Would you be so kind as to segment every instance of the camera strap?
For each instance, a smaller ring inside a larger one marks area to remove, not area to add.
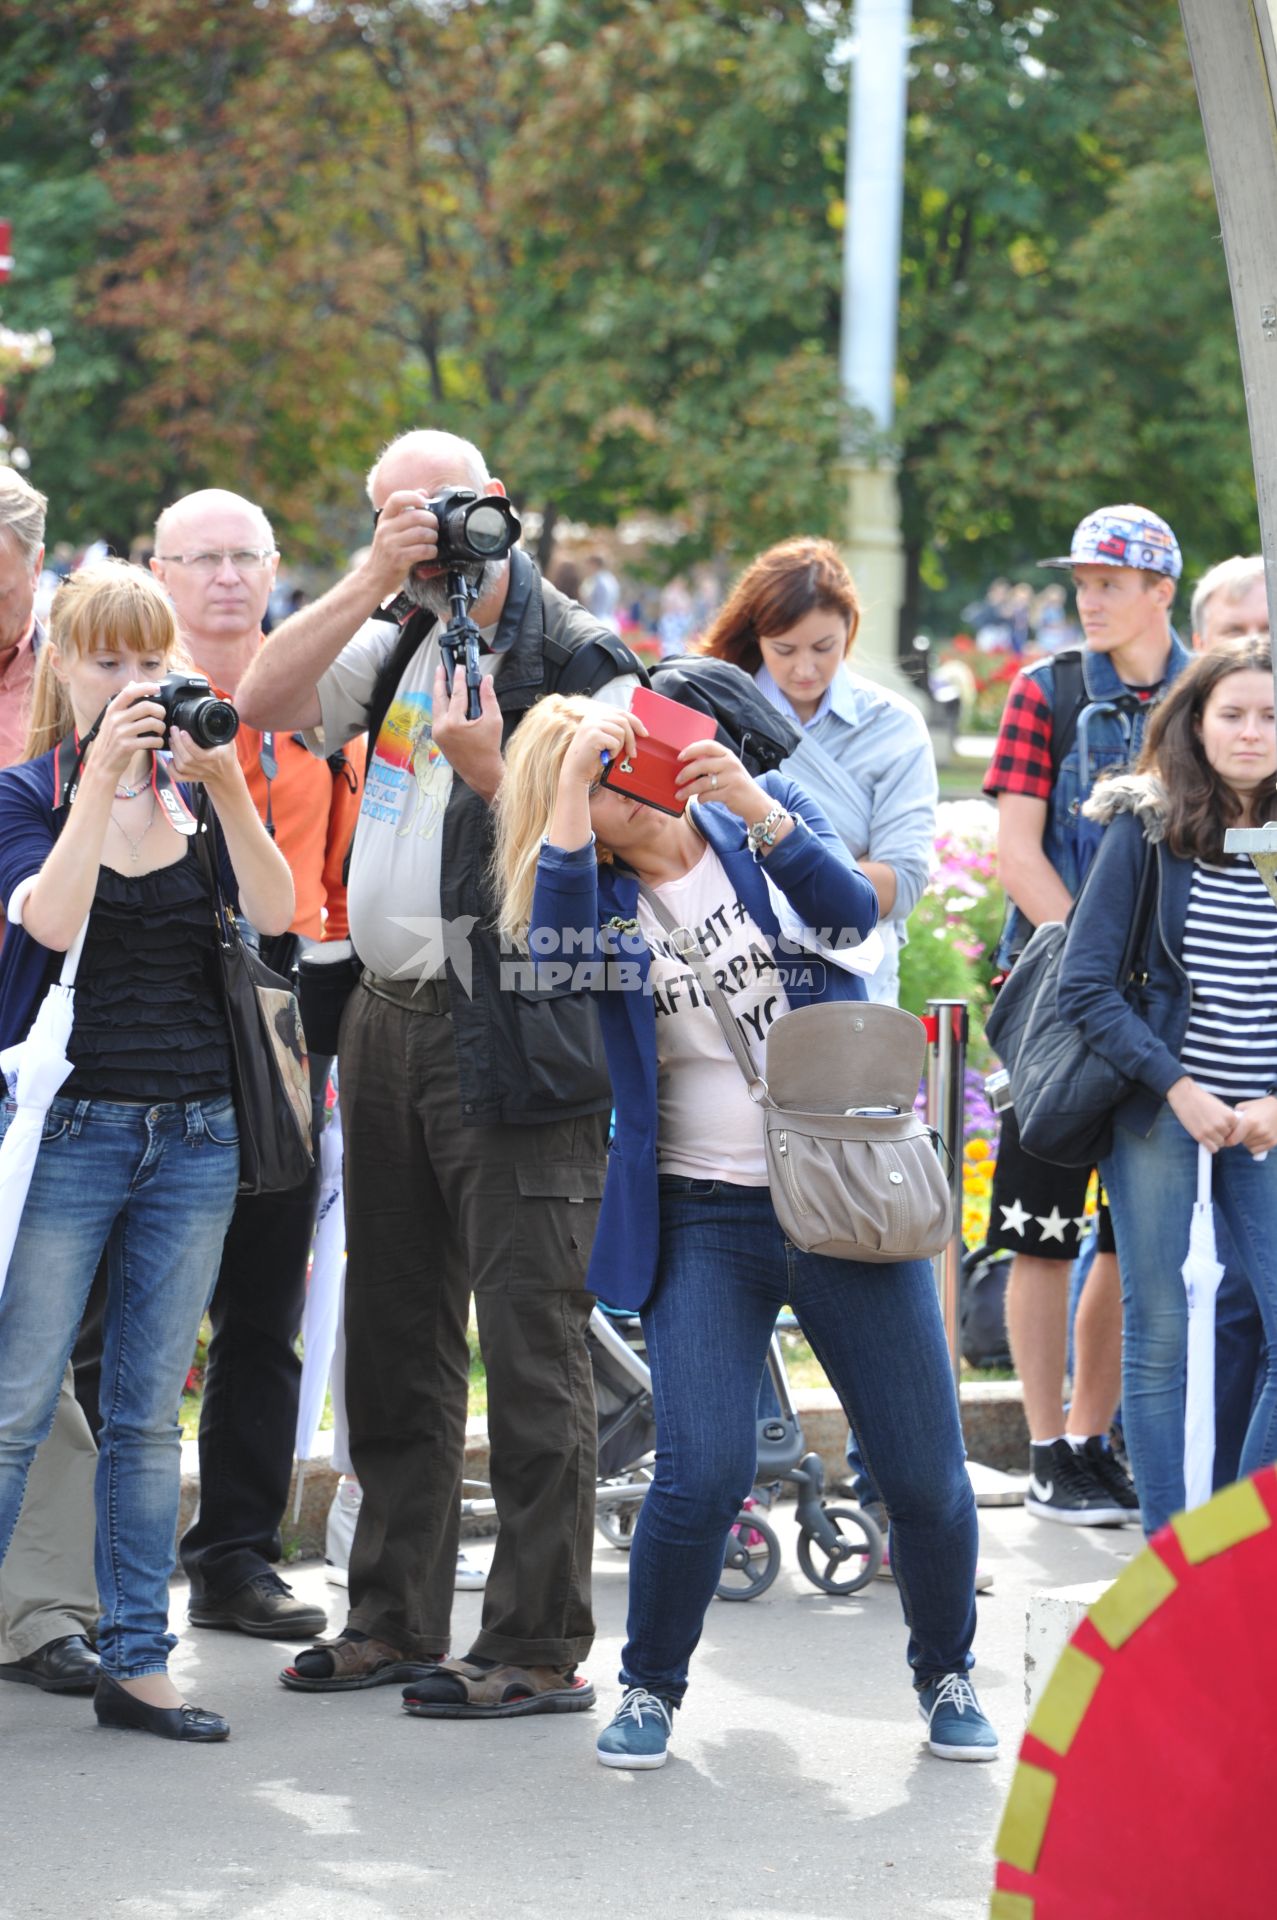
[[[272,788],[274,780],[278,777],[278,761],[275,750],[273,730],[262,730],[259,754],[259,763],[266,782],[266,810],[264,820],[265,830],[273,842],[276,837],[272,805]]]
[[[99,722],[81,739],[77,731],[67,735],[55,748],[55,778],[54,811],[71,805],[75,799],[85,756],[98,731]],[[153,755],[150,785],[174,829],[186,838],[195,833],[197,822],[186,801],[167,756]]]
[[[167,758],[156,755],[153,762],[152,787],[172,826],[179,834],[189,837],[197,831],[197,822],[184,797]],[[205,792],[201,785],[201,795]]]

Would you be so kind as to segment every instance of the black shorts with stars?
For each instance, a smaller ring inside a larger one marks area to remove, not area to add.
[[[1085,1229],[1084,1210],[1092,1170],[1056,1166],[1032,1155],[1021,1146],[1013,1108],[1002,1112],[998,1154],[992,1183],[987,1244],[998,1251],[1027,1253],[1042,1259],[1072,1262],[1077,1257]],[[1098,1252],[1114,1252],[1115,1246],[1108,1206],[1100,1197]]]

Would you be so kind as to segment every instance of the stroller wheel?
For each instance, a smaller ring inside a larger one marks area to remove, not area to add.
[[[634,1528],[637,1520],[641,1502],[636,1502],[625,1506],[609,1508],[596,1514],[596,1529],[607,1543],[618,1550],[627,1552],[632,1548]]]
[[[757,1597],[772,1585],[780,1571],[781,1553],[779,1538],[757,1507],[742,1510],[728,1538],[724,1559],[724,1571],[716,1590],[718,1599],[732,1601],[745,1601]]]
[[[630,1475],[635,1487],[636,1499],[620,1504],[601,1504],[596,1511],[596,1529],[606,1542],[617,1550],[628,1552],[632,1548],[634,1531],[642,1501],[652,1477],[651,1469],[639,1467]]]
[[[816,1587],[830,1594],[845,1596],[859,1591],[874,1578],[882,1562],[883,1542],[881,1533],[874,1521],[857,1507],[822,1507],[821,1512],[834,1537],[822,1541],[816,1533],[805,1529],[800,1532],[797,1549],[799,1562],[804,1574]]]

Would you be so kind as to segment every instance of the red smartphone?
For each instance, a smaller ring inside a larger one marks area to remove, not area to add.
[[[684,813],[687,800],[676,793],[675,783],[681,770],[678,754],[686,745],[716,737],[717,727],[712,717],[641,686],[634,691],[629,711],[648,728],[648,737],[640,738],[634,756],[612,760],[602,777],[602,783],[615,792],[640,801],[675,817]]]

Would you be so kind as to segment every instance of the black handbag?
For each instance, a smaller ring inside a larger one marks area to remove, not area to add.
[[[313,1167],[310,1088],[306,1041],[296,996],[289,981],[270,970],[244,940],[234,910],[224,896],[212,847],[208,807],[201,793],[196,849],[210,884],[217,935],[217,948],[232,1052],[233,1092],[239,1135],[239,1193],[248,1194],[286,1192],[301,1186]]]
[[[999,993],[986,1023],[986,1038],[1007,1069],[1021,1145],[1034,1156],[1063,1167],[1093,1167],[1111,1147],[1114,1110],[1133,1089],[1134,1081],[1088,1044],[1079,1028],[1060,1019],[1057,1008],[1058,976],[1076,903],[1067,921],[1042,923],[1034,932]],[[1119,990],[1129,997],[1146,979],[1143,961],[1152,914],[1156,880],[1155,851],[1146,840],[1135,905],[1116,978]]]

